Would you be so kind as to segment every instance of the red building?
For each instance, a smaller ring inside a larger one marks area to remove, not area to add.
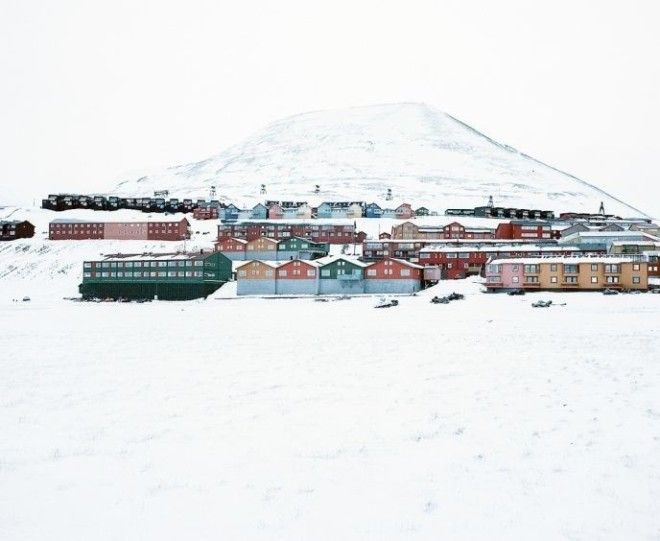
[[[193,218],[199,220],[218,219],[219,215],[219,211],[217,207],[196,207],[193,211]]]
[[[219,251],[225,253],[245,253],[246,249],[247,240],[243,239],[232,238],[230,237],[221,239],[215,242],[215,251]]]
[[[351,244],[365,238],[366,234],[362,232],[356,233],[354,225],[322,224],[305,222],[295,223],[266,221],[268,222],[244,222],[232,224],[219,224],[218,229],[218,241],[231,237],[243,239],[250,241],[262,237],[268,237],[274,239],[278,239],[293,237],[300,237],[309,239],[315,242],[323,242],[333,244]]]
[[[409,279],[421,281],[423,273],[423,267],[419,265],[403,260],[395,258],[388,258],[372,263],[367,267],[365,275],[366,279]]]
[[[0,241],[7,241],[22,238],[30,238],[34,236],[34,225],[28,221],[10,220],[0,220]]]
[[[444,226],[436,225],[420,225],[410,222],[406,222],[392,227],[391,238],[396,239],[421,239],[430,240],[453,239],[491,239],[495,238],[495,230],[487,228],[473,228],[467,227],[457,222],[453,222]]]
[[[559,232],[555,235],[549,222],[544,222],[519,220],[512,220],[511,222],[499,224],[495,232],[495,239],[517,239],[528,240],[533,239],[544,240],[548,240],[559,237]]]
[[[584,253],[576,247],[569,247],[530,245],[506,245],[504,246],[449,246],[435,247],[431,246],[420,249],[419,261],[422,266],[439,266],[443,279],[459,279],[471,275],[481,274],[487,261],[492,257],[501,258],[551,256],[560,256]]]
[[[363,260],[368,261],[378,260],[390,257],[404,259],[415,262],[419,259],[419,252],[428,242],[417,240],[382,239],[377,241],[373,240],[365,240],[362,244],[362,256]]]
[[[179,220],[154,220],[138,222],[117,222],[113,221],[103,222],[90,222],[74,219],[55,219],[49,225],[49,240],[75,240],[98,239],[131,240],[166,240],[170,241],[190,239],[189,222],[185,217]]]

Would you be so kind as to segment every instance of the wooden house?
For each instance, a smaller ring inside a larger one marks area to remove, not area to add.
[[[237,295],[276,295],[276,279],[275,272],[278,265],[274,262],[251,260],[237,267],[236,271],[237,281]]]
[[[286,295],[315,295],[319,293],[319,267],[317,263],[312,261],[292,260],[283,263],[278,266],[276,270],[276,290],[277,294]]]
[[[324,294],[347,294],[364,293],[364,269],[368,265],[360,261],[343,257],[334,257],[330,256],[316,261],[320,267],[320,274],[319,293]]]
[[[9,241],[21,238],[31,238],[34,236],[35,226],[28,221],[24,220],[0,220],[0,241]]]
[[[247,242],[245,246],[245,251],[246,259],[253,260],[253,259],[273,261],[277,261],[278,245],[278,240],[266,237],[259,237]]]
[[[387,258],[371,264],[365,269],[365,293],[370,293],[374,294],[413,293],[422,289],[423,277],[423,267],[419,265],[400,259],[391,258]]]

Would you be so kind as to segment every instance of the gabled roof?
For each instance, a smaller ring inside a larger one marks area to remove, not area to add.
[[[369,263],[368,266],[372,266],[374,265],[381,264],[385,261],[395,261],[400,264],[410,268],[419,269],[423,269],[424,267],[406,260],[398,258],[384,258],[384,259],[377,261]]]
[[[280,262],[275,261],[263,260],[258,260],[254,259],[256,260],[251,260],[243,262],[235,267],[238,269],[250,264],[255,263],[264,265],[272,268],[275,269],[280,265]]]
[[[363,262],[357,259],[341,256],[329,255],[315,260],[321,267],[335,262],[336,261],[342,260],[362,268],[369,266],[369,264]]]

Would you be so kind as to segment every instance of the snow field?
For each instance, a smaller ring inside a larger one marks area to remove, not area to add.
[[[5,353],[0,372],[0,539],[357,539],[656,539],[660,533],[657,505],[660,495],[660,367],[658,331],[659,295],[609,296],[585,293],[536,294],[519,297],[480,294],[478,285],[465,281],[446,282],[415,297],[402,297],[398,308],[375,311],[372,297],[338,301],[242,299],[140,304],[72,303],[38,292],[30,303],[11,302],[12,292],[28,288],[25,283],[4,281],[0,293],[0,350]],[[429,297],[454,290],[466,293],[466,300],[431,306]],[[567,305],[533,310],[531,301],[545,297]]]

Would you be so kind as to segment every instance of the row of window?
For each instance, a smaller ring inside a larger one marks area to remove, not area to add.
[[[175,261],[147,261],[125,262],[84,262],[84,268],[91,268],[94,266],[98,268],[122,268],[145,267],[179,267],[194,266],[199,267],[204,265],[203,260],[196,260],[192,261],[188,260],[179,260]]]
[[[620,277],[616,275],[605,276],[605,284],[620,284]],[[524,283],[531,284],[539,283],[539,277],[534,275],[524,276]],[[578,276],[565,276],[562,283],[571,284],[578,284]],[[501,276],[492,275],[487,277],[487,283],[501,283]],[[642,279],[638,276],[632,276],[632,284],[640,284]],[[558,276],[550,276],[550,283],[555,284],[559,283],[559,279]],[[599,284],[599,276],[591,276],[590,280],[592,284]],[[520,276],[512,276],[512,283],[520,283]]]
[[[150,271],[152,272],[145,271],[143,272],[139,271],[131,272],[127,271],[109,272],[104,271],[100,272],[90,272],[88,271],[83,273],[84,278],[159,278],[166,277],[173,278],[177,277],[179,278],[200,277],[204,274],[200,271]]]

